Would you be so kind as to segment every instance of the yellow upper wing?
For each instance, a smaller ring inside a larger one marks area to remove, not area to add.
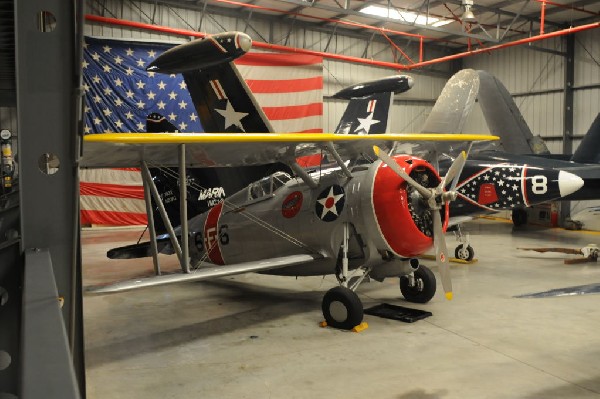
[[[388,149],[393,142],[407,142],[411,143],[430,142],[462,142],[498,140],[497,136],[464,134],[429,134],[425,133],[403,134],[346,135],[324,133],[202,133],[197,134],[173,133],[104,133],[84,136],[83,153],[80,163],[80,167],[138,167],[143,160],[151,165],[172,166],[179,166],[179,148],[183,145],[185,149],[185,164],[189,167],[207,167],[252,165],[291,161],[297,157],[318,154],[326,143],[331,142],[342,158],[351,158],[360,154],[373,155],[373,144]]]

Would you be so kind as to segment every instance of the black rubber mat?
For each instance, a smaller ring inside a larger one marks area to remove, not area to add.
[[[408,323],[412,323],[425,318],[432,316],[431,312],[424,311],[417,309],[408,308],[400,306],[384,303],[364,310],[364,313],[370,315],[396,320]]]

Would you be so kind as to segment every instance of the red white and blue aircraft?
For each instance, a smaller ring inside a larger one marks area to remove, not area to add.
[[[94,292],[112,292],[139,287],[206,279],[248,272],[259,272],[294,276],[336,274],[340,285],[325,293],[322,307],[326,322],[331,326],[349,329],[361,323],[363,316],[362,304],[354,291],[364,278],[402,277],[400,287],[407,300],[427,303],[436,291],[435,277],[427,267],[420,266],[416,257],[434,246],[444,289],[449,299],[452,295],[447,252],[443,235],[448,219],[448,204],[455,196],[456,178],[467,157],[463,151],[442,179],[428,162],[410,155],[389,156],[383,149],[392,147],[395,142],[462,142],[496,139],[485,135],[453,135],[401,134],[372,135],[246,133],[194,134],[162,133],[87,134],[84,138],[81,167],[122,167],[141,166],[146,192],[158,203],[169,238],[156,238],[150,211],[151,243],[117,250],[137,254],[149,252],[156,258],[158,252],[177,253],[181,262],[183,274],[158,276],[96,288]],[[252,41],[244,33],[224,33],[176,47],[156,59],[148,69],[167,74],[182,72],[199,114],[220,123],[207,129],[234,131],[271,131],[269,124],[231,61],[249,49]],[[278,171],[230,195],[209,210],[187,220],[186,185],[180,185],[181,225],[174,229],[167,216],[163,202],[147,165],[179,166],[179,181],[186,181],[186,168],[242,167],[284,163],[293,174]],[[334,166],[310,172],[298,165],[299,157],[324,153]],[[351,270],[356,272],[358,279],[349,284]],[[377,160],[365,164],[358,159]],[[251,104],[255,110],[241,108]]]

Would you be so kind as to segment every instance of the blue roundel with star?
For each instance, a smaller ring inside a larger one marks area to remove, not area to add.
[[[330,222],[336,220],[344,209],[345,197],[344,189],[338,185],[332,185],[322,191],[317,198],[315,205],[315,213],[320,219],[326,222]]]

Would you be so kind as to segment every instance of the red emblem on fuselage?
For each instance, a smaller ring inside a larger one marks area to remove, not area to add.
[[[303,200],[303,196],[300,191],[296,191],[289,194],[284,200],[282,204],[282,215],[286,218],[292,218],[296,216],[299,212],[302,206]]]

